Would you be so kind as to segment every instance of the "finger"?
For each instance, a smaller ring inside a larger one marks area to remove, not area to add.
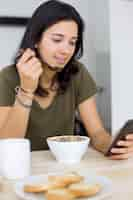
[[[129,134],[126,136],[126,140],[133,140],[133,134]]]
[[[33,79],[35,79],[41,76],[41,75],[43,71],[40,67],[39,69],[37,69],[33,71]]]
[[[30,71],[28,72],[32,71],[32,69],[37,68],[38,68],[39,64],[41,68],[41,64],[38,58],[34,57],[31,58],[31,59],[24,64],[22,65],[24,66],[21,66],[22,71],[23,70]]]
[[[128,147],[132,147],[133,145],[133,141],[129,140],[124,141],[122,140],[118,141],[117,144],[119,146]]]
[[[24,49],[19,49],[16,55],[16,60],[18,61],[23,54],[24,53]]]
[[[43,72],[43,68],[41,67],[40,63],[35,63],[35,66],[31,66],[31,72],[32,70],[33,74],[37,74],[35,73],[39,74]]]
[[[111,151],[113,154],[123,154],[128,153],[128,148],[123,148],[125,147],[121,148],[112,148]]]
[[[28,48],[28,50],[27,48],[21,57],[18,62],[18,65],[20,65],[24,63],[30,59],[31,58],[35,56],[35,52],[32,50]]]
[[[111,152],[114,154],[121,154],[132,153],[133,151],[133,146],[131,147],[126,148],[128,147],[125,148],[112,148]]]
[[[41,66],[42,66],[40,63],[40,62],[33,60],[35,61],[30,61],[27,66],[29,66],[25,69],[27,70],[24,70],[23,74],[24,72],[26,76],[31,77],[34,79],[38,78],[41,74],[42,74],[43,70]]]
[[[109,156],[109,159],[114,160],[123,160],[127,159],[131,156],[128,152],[128,154],[123,154],[113,155]]]

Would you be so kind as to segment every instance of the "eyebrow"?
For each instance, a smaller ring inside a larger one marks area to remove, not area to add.
[[[51,35],[53,36],[64,37],[64,35],[59,33],[52,33]],[[72,40],[73,39],[77,40],[79,38],[76,36],[72,36]]]

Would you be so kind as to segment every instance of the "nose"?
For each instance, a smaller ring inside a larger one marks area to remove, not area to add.
[[[60,53],[65,54],[63,55],[67,55],[71,54],[72,50],[72,49],[69,43],[67,42],[65,43],[63,43],[60,47]]]

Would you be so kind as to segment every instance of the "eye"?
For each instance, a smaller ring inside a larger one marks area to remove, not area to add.
[[[51,39],[54,40],[52,41],[56,43],[61,42],[61,39]]]

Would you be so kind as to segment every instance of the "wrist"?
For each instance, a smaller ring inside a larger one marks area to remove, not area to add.
[[[29,94],[34,95],[34,91],[30,89],[27,89],[22,86],[20,86],[20,88],[24,93],[28,93]]]
[[[15,105],[17,101],[17,105],[18,104],[26,108],[30,109],[32,106],[33,99],[30,98],[21,94],[22,93],[18,93],[16,96],[16,98]]]
[[[25,89],[19,86],[16,86],[15,91],[17,95],[18,95],[18,94],[26,97],[32,100],[33,100],[34,96],[34,93],[33,92],[29,90],[25,90]]]
[[[101,152],[105,154],[106,153],[108,148],[111,143],[111,139],[112,139],[111,135],[103,128],[101,128],[91,134],[91,143],[95,149],[96,149]]]
[[[32,105],[32,102],[27,101],[29,102],[25,101],[17,95],[16,98],[15,105],[19,104],[21,106],[27,109],[31,109]]]
[[[16,102],[20,104],[18,105],[20,105],[26,108],[31,108],[33,99],[34,98],[34,94],[30,93],[27,92],[22,89],[22,88],[18,86],[15,88],[16,96]]]

